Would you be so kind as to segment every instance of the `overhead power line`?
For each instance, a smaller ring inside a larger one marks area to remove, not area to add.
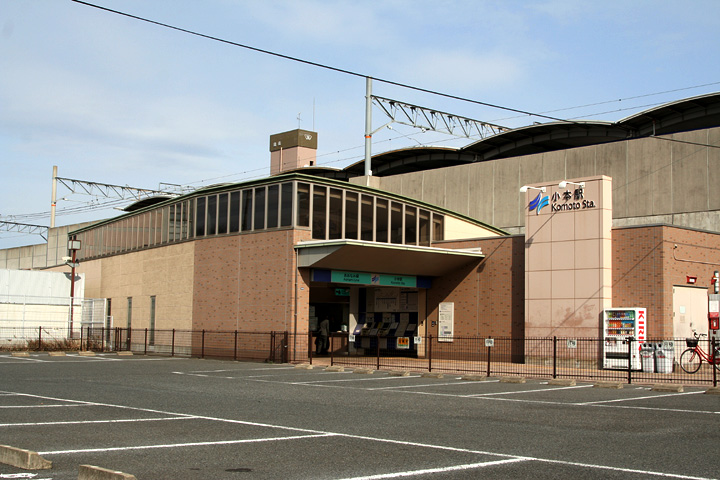
[[[371,78],[376,81],[387,84],[460,101],[535,117],[543,118],[555,121],[568,122],[568,120],[518,109],[498,105],[440,92],[373,76],[317,62],[299,58],[244,44],[164,23],[80,0],[72,0],[73,2],[108,12],[166,28],[211,40],[288,60],[328,70],[362,78]]]

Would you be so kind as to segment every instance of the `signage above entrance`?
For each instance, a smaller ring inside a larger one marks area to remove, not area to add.
[[[312,280],[318,282],[342,283],[347,284],[380,286],[414,288],[430,288],[431,284],[430,278],[419,276],[397,275],[333,270],[313,269],[312,274]]]

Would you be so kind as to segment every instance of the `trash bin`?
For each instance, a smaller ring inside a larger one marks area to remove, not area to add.
[[[651,373],[655,371],[655,346],[651,343],[645,342],[641,344],[640,351],[642,370],[644,372],[651,372]]]
[[[658,344],[655,352],[657,372],[667,374],[673,372],[674,352],[674,341],[665,341]]]

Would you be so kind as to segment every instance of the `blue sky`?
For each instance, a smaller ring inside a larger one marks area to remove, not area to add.
[[[299,127],[318,131],[318,164],[338,169],[363,159],[365,79],[298,63],[157,26],[66,0],[1,0],[0,11],[0,220],[49,226],[52,167],[57,164],[59,177],[154,189],[165,183],[199,186],[259,178],[269,174],[269,135]],[[562,118],[615,121],[655,105],[720,90],[720,1],[703,1],[462,1],[388,0],[384,1],[88,0],[97,5],[231,41],[379,78],[515,109]],[[518,127],[546,120],[375,82],[374,94],[510,127]],[[401,126],[375,134],[373,153],[421,144],[460,147],[470,141]],[[108,200],[73,193],[61,187],[58,192],[58,211],[98,206]],[[121,213],[110,208],[99,208],[79,214],[57,216],[57,226],[108,217]],[[0,248],[43,242],[41,237],[0,230]],[[378,108],[373,110],[375,128],[387,122]]]

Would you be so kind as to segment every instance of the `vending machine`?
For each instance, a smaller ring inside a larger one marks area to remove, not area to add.
[[[647,308],[633,307],[635,308],[615,308],[603,310],[603,368],[610,369],[628,369],[628,353],[630,348],[630,368],[634,370],[641,370],[640,348],[647,338]]]

